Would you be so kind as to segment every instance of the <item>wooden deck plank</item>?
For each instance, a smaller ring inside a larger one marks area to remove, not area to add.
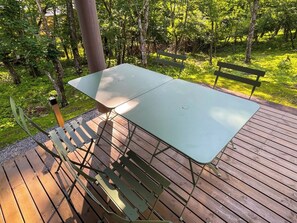
[[[26,186],[25,182],[24,182],[16,165],[15,162],[12,162],[7,165],[6,165],[4,169],[10,181],[10,184],[14,194],[15,194],[16,199],[25,222],[34,222],[38,223],[43,221],[40,214],[33,199],[32,198],[30,192]],[[17,157],[20,158],[22,157]]]
[[[63,202],[67,203],[70,207],[71,206],[73,205],[74,211],[77,215],[79,215],[83,222],[89,221],[91,219],[93,220],[90,222],[97,222],[98,218],[98,217],[91,206],[84,200],[84,194],[78,189],[78,185],[76,184],[71,194],[71,201],[73,202],[68,202],[64,196]],[[65,168],[62,167],[58,173],[55,172],[58,166],[58,163],[53,161],[53,157],[48,157],[48,159],[44,159],[44,157],[45,151],[44,151],[40,149],[39,148],[38,153],[41,157],[41,158],[45,165],[46,166],[54,162],[53,166],[52,167],[50,171],[55,181],[58,182],[58,185],[62,186],[64,193],[67,193],[71,185],[72,185],[73,179]],[[65,194],[61,193],[62,197]]]
[[[294,181],[296,181],[297,179],[296,174],[294,171],[295,167],[291,165],[288,167],[290,167],[294,170],[291,170],[279,164],[273,161],[271,161],[265,157],[260,156],[259,154],[255,153],[252,152],[247,149],[243,149],[242,147],[244,147],[244,144],[240,144],[242,145],[237,147],[240,149],[236,150],[240,153],[237,153],[252,161],[255,161],[255,163],[258,163],[254,165],[264,165],[265,167],[271,169],[273,173],[274,171],[280,174],[282,174],[288,178],[289,178]],[[284,163],[279,163],[282,164]]]
[[[297,221],[296,214],[290,214],[293,213],[297,213],[296,210],[297,206],[296,201],[288,199],[290,194],[286,196],[274,189],[263,183],[259,182],[258,176],[261,177],[261,174],[256,175],[257,173],[255,170],[253,176],[248,175],[248,170],[247,172],[245,166],[241,167],[242,171],[239,171],[239,166],[243,164],[228,160],[228,163],[232,164],[232,166],[228,165],[227,167],[226,163],[222,162],[221,166],[222,170],[224,168],[227,172],[241,181],[247,186],[254,189],[248,190],[245,188],[241,189],[246,193],[248,193],[248,191],[252,191],[249,193],[255,193],[255,195],[249,195],[252,197],[256,197],[255,199],[260,203],[276,213],[281,216],[288,216],[286,220],[293,221]],[[270,181],[271,184],[274,181],[270,180]]]
[[[217,210],[217,208],[218,206],[223,207],[220,209],[225,210],[221,213],[224,213],[224,216],[221,216],[222,218],[228,222],[232,222],[236,220],[234,219],[240,219],[239,215],[238,215],[232,218],[232,214],[234,216],[234,213],[230,214],[230,211],[231,209],[228,210],[221,205],[211,205],[211,207],[212,207]],[[188,182],[190,178],[190,171],[191,170],[187,169],[185,171],[180,174],[183,176],[189,175],[188,176]],[[175,171],[178,170],[179,174],[181,171],[181,166],[177,166],[179,165],[175,163],[174,165],[173,163],[172,169],[176,168]],[[208,202],[212,199],[210,197],[203,199],[199,193],[199,200],[207,200]],[[181,184],[184,190],[185,187],[185,184],[183,180],[182,180]],[[166,175],[173,176],[171,175],[176,174],[175,172],[171,173],[167,173],[166,171]],[[175,179],[179,178],[176,176],[171,177],[174,178],[175,182],[178,181]],[[164,170],[164,167],[160,167],[160,165],[158,165],[159,168],[163,170]],[[190,190],[191,184],[189,183],[188,190]],[[253,216],[254,219],[257,219],[257,216]],[[170,165],[173,161],[172,162],[168,162],[167,165],[169,164]],[[209,218],[204,216],[204,219],[208,219]],[[245,210],[244,213],[249,212]],[[221,196],[223,197],[227,196],[225,195]],[[198,185],[204,185],[202,184],[198,183],[200,184]],[[166,164],[167,159],[166,161],[164,161]],[[212,211],[215,212],[219,212],[217,211]],[[172,159],[171,156],[170,159]],[[152,160],[155,161],[155,160],[156,159]],[[176,160],[176,157],[175,158]],[[198,190],[199,192],[199,189]],[[203,192],[204,194],[204,191]]]
[[[64,194],[52,175],[49,170],[51,167],[45,165],[40,158],[35,150],[31,150],[27,152],[27,156],[29,161],[40,180],[40,181],[47,192],[49,197],[50,197],[51,201],[55,206],[57,211],[61,217],[63,222],[71,221],[76,222],[82,222],[81,218],[79,217],[73,208],[67,201]],[[55,161],[52,160],[50,154],[44,154],[44,159],[48,159],[54,163]]]
[[[23,218],[20,211],[18,206],[17,201],[14,196],[13,192],[11,188],[8,180],[2,166],[1,165],[0,172],[0,196],[1,212],[3,215],[3,219],[6,219],[7,223],[8,221],[15,222],[23,222]],[[8,165],[8,162],[5,164]]]
[[[282,124],[287,125],[293,128],[297,128],[297,121],[294,119],[281,114],[278,114],[268,110],[260,109],[260,113],[258,113],[264,116],[269,117],[271,119],[273,119]]]
[[[230,190],[230,185],[226,184],[220,179],[228,176],[222,171],[221,170],[222,177],[220,178],[213,174],[209,171],[206,170],[207,173],[205,178],[203,174],[202,177],[201,182],[197,183],[199,184],[199,188],[201,187],[205,186],[202,182],[207,182],[218,190],[217,194],[218,193],[221,193],[222,198],[223,199],[219,201],[225,204],[223,205],[227,206],[232,206],[232,202],[237,201],[245,203],[248,199],[244,199],[240,193],[237,198],[236,196],[235,199],[230,198],[230,193],[228,193],[228,190]],[[241,211],[242,211],[254,219],[261,219],[259,216],[249,213],[250,211],[247,209],[242,208]],[[197,193],[197,199],[201,199],[199,197],[199,189],[198,190],[194,192]],[[229,196],[229,204],[227,205],[225,203],[226,202],[225,198],[228,198]],[[257,207],[258,206],[253,203],[253,207]],[[185,171],[189,173],[190,170],[188,169]],[[238,217],[239,216],[242,216],[239,211]],[[231,209],[230,210],[234,211],[237,209]],[[215,187],[219,184],[219,188]],[[225,188],[226,190],[227,193],[225,193]],[[214,207],[218,208],[218,206],[213,207],[216,208]],[[177,171],[180,172],[180,169]],[[218,184],[218,180],[220,181]],[[181,174],[185,175],[184,173]],[[182,156],[181,159],[183,158]],[[214,189],[213,192],[215,191]]]
[[[296,114],[293,114],[286,111],[283,111],[279,109],[274,108],[270,106],[261,105],[261,107],[260,111],[263,111],[261,110],[268,112],[274,116],[278,116],[280,115],[282,117],[286,117],[292,122],[293,122],[297,123],[297,118]],[[296,109],[293,110],[296,111]]]
[[[275,164],[288,169],[292,171],[296,172],[297,168],[296,166],[297,162],[297,157],[295,157],[290,154],[285,153],[279,150],[272,147],[273,146],[268,146],[264,144],[259,143],[260,147],[258,147],[252,144],[256,141],[252,139],[243,135],[238,135],[238,137],[234,138],[233,141],[236,144],[249,151],[274,163]]]
[[[249,122],[245,127],[247,129],[254,129],[265,133],[270,135],[287,141],[293,144],[295,144],[295,149],[297,146],[297,138],[296,133],[290,131],[282,130],[282,132],[279,132],[277,128],[273,126],[268,126],[270,127],[264,126],[263,127],[263,123],[258,124],[258,123]]]
[[[0,223],[5,223],[4,215],[3,214],[1,204],[0,205]]]
[[[15,159],[16,164],[19,170],[21,170],[21,174],[24,181],[32,197],[32,198],[36,204],[36,206],[44,222],[61,222],[61,218],[60,217],[56,211],[54,206],[51,203],[48,197],[46,192],[40,183],[40,182],[37,175],[35,174],[27,160],[26,157],[20,157],[22,158]]]
[[[233,150],[229,145],[219,164],[222,176],[218,177],[207,166],[203,172],[183,217],[186,223],[213,222],[297,222],[297,116],[289,113],[262,105],[259,111],[235,137],[233,141],[237,149]],[[48,219],[50,215],[43,212],[52,213],[54,208],[57,217],[61,216],[62,222],[95,222],[103,213],[89,197],[85,195],[81,188],[77,185],[71,197],[73,201],[72,206],[68,203],[62,190],[68,188],[73,179],[63,166],[59,175],[54,173],[58,163],[50,156],[39,148],[36,153],[33,149],[26,154],[27,163],[17,159],[15,167],[4,163],[4,169],[0,170],[0,177],[6,179],[6,184],[0,184],[0,197],[1,199],[1,187],[9,191],[10,185],[4,171],[8,168],[20,169],[19,176],[26,176],[23,181],[19,178],[17,184],[24,184],[31,197],[32,202],[37,204],[43,199],[35,197],[44,190],[43,198],[47,204],[41,205],[35,205],[35,209],[43,219]],[[93,166],[103,169],[119,157],[119,148],[122,152],[127,142],[127,120],[117,116],[109,122],[103,134],[104,138],[100,140],[99,145],[91,148],[99,159],[94,157],[88,162]],[[188,160],[172,148],[152,159],[152,166],[173,182],[169,185],[183,197],[187,198],[192,186]],[[136,152],[148,162],[158,142],[158,140],[138,127],[128,148]],[[177,222],[183,203],[170,190],[166,190],[161,196],[160,201],[156,207],[160,214],[165,218]],[[103,125],[103,117],[97,117],[88,122],[92,129],[100,133]],[[102,203],[106,205],[105,194],[98,188],[84,181]],[[22,220],[21,212],[18,205],[18,200],[14,198],[14,190],[10,190],[10,199],[15,202],[14,206]],[[0,207],[5,220],[9,210],[3,206],[0,199]],[[196,174],[201,170],[201,166],[193,164]],[[32,193],[34,182],[38,188]],[[82,160],[79,155],[78,160]],[[165,146],[162,142],[161,146]]]
[[[256,115],[251,119],[250,123],[254,123],[256,125],[262,126],[266,128],[266,129],[270,129],[275,131],[279,133],[283,133],[283,134],[291,136],[292,138],[296,138],[297,137],[295,131],[297,130],[287,125],[281,124],[273,120],[269,119],[265,118],[267,117],[258,116],[260,115]]]

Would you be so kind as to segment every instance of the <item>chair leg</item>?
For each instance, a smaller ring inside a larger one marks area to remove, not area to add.
[[[78,178],[80,174],[78,173],[76,177],[69,190],[68,193],[69,200],[70,200],[70,196],[72,192],[77,181],[77,177]]]
[[[57,169],[56,169],[55,173],[57,174],[58,173],[60,169],[62,164],[62,160],[60,160],[60,162]]]
[[[85,156],[84,156],[80,166],[81,171],[84,167],[84,165],[88,156],[90,150],[93,144],[93,142],[92,140],[86,152]],[[77,178],[81,175],[78,173],[72,184],[68,193],[69,195],[69,199],[70,197],[70,196],[72,192],[77,181]]]
[[[151,216],[154,211],[156,205],[159,200],[159,196],[154,203],[152,207],[152,209],[148,217],[149,220]]]

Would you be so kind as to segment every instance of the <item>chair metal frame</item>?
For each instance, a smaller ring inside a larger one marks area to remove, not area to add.
[[[149,217],[154,213],[159,216],[159,214],[155,212],[154,208],[159,199],[159,197],[163,190],[169,186],[170,182],[153,169],[143,160],[131,150],[127,152],[127,154],[121,156],[119,160],[112,163],[111,168],[107,167],[102,171],[97,169],[95,172],[96,177],[93,177],[89,174],[85,173],[81,168],[71,161],[64,145],[55,131],[51,131],[49,134],[60,156],[62,161],[73,177],[75,182],[78,182],[90,197],[107,213],[108,217],[112,218],[117,222],[144,222],[138,219],[140,214],[149,209],[151,210]],[[107,210],[92,193],[82,182],[79,176],[83,176],[88,182],[98,185],[104,192],[118,209],[126,216],[124,217],[120,216],[113,212]],[[166,222],[168,221],[163,221],[145,220],[145,222]]]
[[[99,137],[96,132],[93,131],[82,118],[78,118],[78,119],[70,121],[69,123],[65,123],[64,128],[58,127],[51,131],[55,131],[66,146],[67,153],[75,153],[76,157],[78,150],[85,152],[82,162],[71,161],[76,165],[80,166],[80,169],[86,168],[91,169],[93,168],[86,164],[88,159],[88,155],[97,156],[92,152],[90,150],[95,142]],[[46,136],[50,140],[49,133],[45,131],[37,124],[25,114],[22,108],[17,106],[13,98],[10,96],[10,103],[13,115],[17,123],[37,144],[39,146],[51,155],[56,159],[60,160],[56,173],[59,171],[62,163],[61,157],[56,153],[48,148],[45,144],[36,139],[29,129],[29,125],[33,127]],[[74,182],[70,189],[69,194],[71,194],[75,184]]]

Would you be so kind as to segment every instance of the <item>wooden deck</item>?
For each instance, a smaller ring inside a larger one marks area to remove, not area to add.
[[[234,140],[236,150],[228,147],[220,162],[221,177],[216,176],[211,170],[206,167],[190,202],[183,216],[186,223],[211,222],[297,222],[297,116],[263,105],[261,108],[236,136]],[[64,167],[58,174],[54,173],[58,164],[54,159],[39,148],[28,151],[24,156],[20,156],[3,164],[0,169],[0,222],[30,222],[96,222],[103,212],[85,195],[77,184],[71,196],[72,201],[70,204],[65,198],[65,191],[73,179],[68,174]],[[173,150],[168,150],[153,160],[153,165],[172,181],[171,187],[185,198],[191,189],[191,177],[187,159],[183,157]],[[118,154],[114,146],[121,147],[125,142],[127,131],[127,123],[122,117],[116,117],[109,125],[104,134],[104,139],[100,140],[99,147],[94,148],[95,153],[100,157],[100,161],[94,159],[90,161],[94,166],[101,168],[117,158]],[[169,191],[165,191],[162,195],[156,210],[166,219],[178,222],[178,216],[182,208],[182,203]],[[152,136],[138,129],[129,148],[148,160],[157,142]],[[93,128],[100,130],[102,119],[98,117],[89,122]],[[88,185],[92,190],[97,191],[101,201],[105,200],[104,194],[92,185]],[[196,165],[195,170],[199,171],[201,167]],[[50,142],[46,143],[50,146]]]

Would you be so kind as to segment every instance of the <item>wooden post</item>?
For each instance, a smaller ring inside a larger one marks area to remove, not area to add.
[[[75,0],[75,5],[78,15],[80,27],[82,33],[82,37],[88,63],[88,67],[91,73],[103,70],[107,67],[106,66],[103,48],[101,37],[100,29],[98,19],[95,0]],[[100,113],[105,113],[111,110],[98,102],[97,107]]]
[[[59,126],[63,128],[64,126],[64,120],[59,108],[59,106],[55,97],[50,97],[49,100],[50,103],[54,112],[55,117]]]
[[[95,0],[75,0],[75,5],[78,15],[80,27],[82,33],[82,37],[84,46],[86,53],[88,63],[88,67],[91,73],[95,72],[100,71],[106,68],[105,60],[102,43],[100,30],[99,26]]]

